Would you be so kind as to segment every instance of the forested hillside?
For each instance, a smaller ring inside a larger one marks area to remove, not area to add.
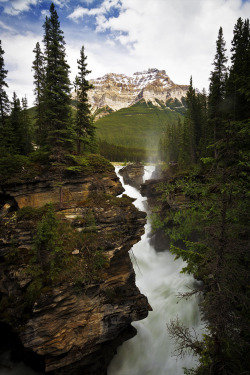
[[[249,21],[239,18],[234,28],[231,49],[231,65],[226,65],[228,61],[222,27],[219,30],[208,96],[196,93],[191,82],[187,97],[187,111],[181,132],[174,127],[169,131],[161,145],[161,151],[167,160],[174,158],[178,164],[166,171],[168,177],[167,182],[159,185],[162,196],[162,207],[159,214],[155,216],[154,223],[156,228],[162,227],[171,240],[171,251],[178,257],[182,257],[187,263],[183,271],[194,275],[201,282],[198,287],[182,297],[189,298],[198,293],[201,297],[200,307],[206,329],[201,342],[195,333],[189,331],[178,318],[167,327],[176,342],[176,353],[181,356],[190,351],[197,355],[199,362],[197,368],[185,371],[186,374],[206,375],[208,374],[241,375],[250,373],[249,358],[250,341],[249,320],[249,220],[250,205],[249,201],[250,181],[249,177],[250,113],[250,36]],[[179,209],[167,209],[169,200],[179,202]]]
[[[104,156],[113,161],[148,161],[146,160],[156,161],[159,157],[158,148],[160,140],[168,127],[172,125],[178,127],[183,117],[178,111],[180,107],[183,111],[182,103],[178,102],[170,101],[168,105],[161,103],[161,106],[157,107],[151,103],[147,103],[143,100],[129,107],[121,109],[106,116],[101,118],[95,122],[96,130],[96,134],[99,140],[100,153]],[[174,108],[170,108],[171,104]]]

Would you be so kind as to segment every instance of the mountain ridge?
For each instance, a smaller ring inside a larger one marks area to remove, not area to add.
[[[178,85],[173,82],[167,74],[165,70],[160,70],[156,68],[150,68],[146,71],[138,72],[134,73],[131,77],[124,74],[108,73],[101,77],[88,81],[95,87],[89,90],[88,95],[89,104],[92,106],[92,113],[103,107],[108,107],[114,111],[131,106],[144,99],[146,103],[151,102],[154,106],[161,107],[160,103],[165,105],[167,101],[171,99],[181,101],[183,97],[185,97],[188,89],[188,85]],[[76,98],[77,93],[73,93],[73,98]]]

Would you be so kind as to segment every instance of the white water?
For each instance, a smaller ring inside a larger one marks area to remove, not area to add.
[[[185,263],[180,259],[175,261],[173,256],[168,249],[162,252],[156,252],[153,247],[149,244],[150,222],[148,221],[145,227],[145,233],[142,237],[140,242],[135,245],[130,252],[136,275],[136,283],[142,293],[147,296],[153,310],[146,319],[132,323],[137,330],[137,335],[118,348],[118,352],[110,364],[108,371],[108,375],[183,375],[183,367],[192,368],[195,364],[195,360],[192,356],[187,356],[182,359],[173,356],[174,350],[174,346],[168,334],[166,324],[168,323],[178,315],[179,319],[188,327],[194,327],[199,332],[201,324],[197,300],[194,298],[190,300],[178,299],[177,294],[188,290],[188,287],[192,287],[194,281],[193,277],[180,273]],[[134,203],[136,207],[143,211],[147,211],[146,199],[141,196],[139,191],[128,185],[124,185],[125,190],[124,194],[137,198]],[[144,179],[149,179],[154,167],[146,167]],[[119,167],[115,167],[118,173]]]
[[[183,359],[177,359],[172,355],[174,351],[174,347],[168,335],[166,324],[177,315],[186,326],[197,328],[198,332],[200,327],[200,320],[197,300],[195,298],[189,301],[183,300],[179,301],[176,295],[179,293],[187,290],[188,286],[192,286],[194,281],[191,276],[179,274],[184,264],[181,259],[174,261],[174,257],[168,250],[161,252],[156,252],[153,247],[149,244],[150,223],[148,221],[145,227],[145,234],[142,236],[141,241],[136,244],[130,252],[136,274],[136,283],[142,293],[146,295],[153,309],[147,318],[141,321],[133,323],[137,330],[137,335],[132,339],[124,343],[118,349],[118,353],[114,358],[111,363],[108,370],[108,375],[183,375],[183,367],[191,368],[195,363],[193,357],[186,357]],[[41,373],[34,371],[21,362],[17,363],[13,363],[10,359],[10,353],[6,352],[0,356],[0,375],[41,375]],[[140,210],[147,211],[146,199],[142,197],[138,191],[129,185],[125,185],[125,194],[138,199],[134,203]],[[146,167],[145,180],[150,177],[154,167]],[[115,168],[118,172],[119,167]]]

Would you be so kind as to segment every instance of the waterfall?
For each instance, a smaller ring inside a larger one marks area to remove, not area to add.
[[[176,295],[187,290],[188,286],[192,286],[194,282],[193,277],[180,273],[184,263],[181,259],[174,261],[174,257],[168,250],[156,252],[149,242],[149,236],[151,229],[149,219],[145,227],[145,232],[140,241],[132,248],[130,252],[136,275],[136,283],[142,293],[146,295],[153,309],[147,318],[141,321],[132,323],[137,330],[137,335],[133,338],[125,342],[118,349],[117,354],[113,359],[108,370],[108,375],[183,375],[183,367],[191,368],[195,363],[194,357],[188,356],[182,359],[173,357],[174,346],[168,335],[166,324],[178,315],[179,319],[187,326],[196,328],[198,332],[201,324],[199,312],[197,299],[179,301]],[[9,352],[5,352],[0,357],[0,375],[43,375],[31,369],[21,362],[15,363],[11,361]],[[126,195],[136,198],[135,206],[141,210],[148,212],[147,204],[147,200],[140,195],[139,191],[128,185],[124,185]],[[144,180],[149,179],[154,168],[146,166],[145,171]],[[118,173],[119,167],[115,167]]]
[[[151,229],[149,219],[145,227],[145,232],[140,241],[132,248],[130,252],[136,275],[136,283],[142,293],[146,295],[153,310],[146,319],[138,322],[134,322],[133,325],[137,330],[137,335],[133,338],[125,342],[117,349],[117,354],[113,359],[108,369],[108,375],[180,375],[184,374],[183,367],[191,368],[196,365],[195,359],[190,355],[180,358],[173,357],[175,347],[169,336],[166,325],[177,316],[188,327],[194,327],[199,333],[201,324],[197,298],[194,297],[190,300],[183,300],[178,299],[177,294],[188,290],[195,282],[192,276],[180,273],[185,264],[181,259],[174,260],[174,256],[168,250],[156,252],[149,242],[149,236]],[[148,213],[146,199],[142,197],[138,190],[128,185],[123,185],[125,189],[124,193],[136,199],[134,203],[136,207]],[[144,179],[148,179],[153,171],[153,167],[146,167]],[[116,171],[119,172],[119,167],[116,167]]]

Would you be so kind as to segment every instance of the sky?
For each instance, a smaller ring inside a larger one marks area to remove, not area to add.
[[[88,69],[92,71],[86,79],[97,78],[109,73],[120,73],[128,75],[153,68],[163,69],[176,84],[189,84],[191,75],[195,87],[201,91],[204,87],[208,91],[210,73],[213,69],[213,62],[216,50],[216,42],[220,25],[223,29],[228,56],[230,56],[231,41],[233,37],[233,29],[239,17],[250,18],[250,0],[77,0],[54,0],[55,7],[59,17],[60,25],[66,44],[67,61],[71,69],[70,78],[72,82],[77,73],[77,60],[80,55],[80,50],[83,45],[87,56]],[[33,49],[38,41],[43,47],[42,39],[44,34],[43,25],[51,3],[47,0],[0,0],[0,38],[4,52],[5,67],[8,71],[7,82],[9,86],[7,92],[11,100],[14,90],[20,99],[27,95],[29,108],[34,105],[32,62],[34,58]]]

